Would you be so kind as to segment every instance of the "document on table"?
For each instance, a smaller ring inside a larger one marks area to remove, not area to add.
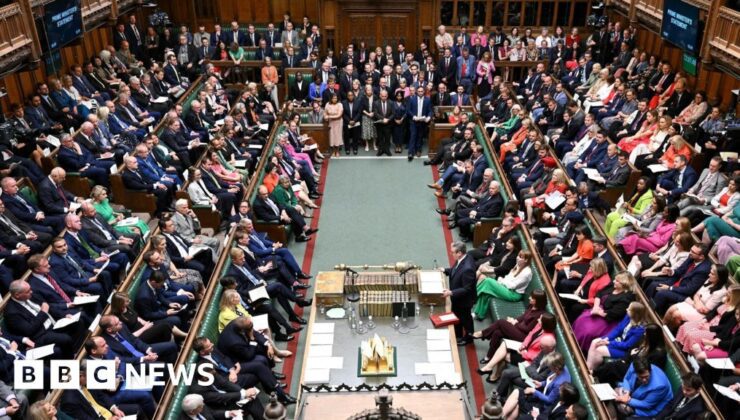
[[[330,379],[330,369],[306,369],[304,373],[303,382],[304,384],[309,385],[321,384],[328,383]]]
[[[458,318],[456,316],[454,313],[450,313],[450,314],[441,315],[439,316],[439,320],[443,322],[448,322],[453,321]]]
[[[260,314],[262,315],[252,316],[252,318],[253,328],[258,331],[264,331],[269,329],[268,320],[268,315],[266,314]]]
[[[47,356],[53,354],[54,344],[49,344],[47,345],[27,350],[25,356],[27,360],[37,360]]]
[[[709,358],[705,360],[707,364],[716,369],[727,370],[732,370],[736,367],[730,358],[715,358],[709,359]]]
[[[428,358],[429,362],[434,363],[439,363],[452,362],[452,352],[448,350],[446,351],[428,351]]]
[[[740,395],[738,392],[734,391],[728,387],[714,383],[713,385],[716,390],[723,395],[735,401],[740,402]]]
[[[449,340],[449,332],[445,329],[440,330],[432,329],[427,329],[427,340]]]
[[[518,351],[522,344],[522,342],[517,341],[508,339],[504,339],[504,342],[507,349],[511,350]]]
[[[249,297],[252,302],[256,302],[260,300],[267,299],[269,300],[270,298],[265,286],[262,286],[249,290]]]
[[[312,329],[312,333],[333,334],[334,332],[334,328],[335,324],[333,323],[314,323]]]
[[[444,284],[441,272],[429,271],[421,271],[420,274],[420,292],[424,294],[441,294],[444,288]]]
[[[310,338],[310,345],[333,345],[333,334],[327,334],[317,333],[313,332]]]
[[[54,325],[53,329],[55,330],[64,328],[80,320],[81,312],[79,312],[74,315],[70,317],[61,318],[54,323]]]
[[[332,345],[311,345],[309,348],[309,357],[331,357],[333,353]]]
[[[307,363],[306,369],[310,370],[313,369],[343,369],[343,357],[314,357],[309,355]]]
[[[441,340],[427,340],[427,350],[432,351],[438,351],[451,350],[451,347],[449,337]]]
[[[616,391],[612,388],[610,384],[606,383],[601,383],[597,384],[591,384],[592,388],[596,393],[600,400],[603,401],[614,400],[616,396]]]
[[[564,299],[579,301],[583,298],[575,294],[567,293],[560,293],[559,296]]]
[[[560,232],[559,228],[555,227],[538,227],[539,231],[548,235],[556,235]]]
[[[98,301],[100,297],[99,295],[92,295],[88,296],[76,296],[73,301],[74,305],[82,305],[92,303],[94,303]]]
[[[654,164],[652,165],[648,165],[648,169],[655,174],[655,173],[659,173],[668,171],[669,169],[668,167],[662,164]]]

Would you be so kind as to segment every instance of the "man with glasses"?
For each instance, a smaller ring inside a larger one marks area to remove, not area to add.
[[[684,301],[687,297],[691,297],[707,280],[711,267],[711,263],[706,259],[707,250],[707,246],[701,243],[693,245],[690,251],[689,257],[682,265],[675,269],[667,267],[662,268],[662,277],[656,277],[648,284],[644,285],[647,296],[652,298],[655,304],[655,308],[657,313],[662,315],[672,304]]]

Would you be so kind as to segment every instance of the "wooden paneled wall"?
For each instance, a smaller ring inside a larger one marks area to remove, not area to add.
[[[697,58],[697,76],[687,76],[692,91],[701,90],[706,92],[710,101],[720,101],[722,110],[727,110],[731,103],[731,90],[740,88],[740,80],[723,71],[701,63],[701,58]],[[637,36],[637,46],[640,50],[644,50],[651,54],[664,59],[668,59],[674,69],[683,71],[683,54],[682,50],[663,40],[659,34],[654,32],[649,29],[637,24],[638,31]],[[629,24],[627,17],[616,13],[609,18],[622,21],[623,27]]]
[[[256,22],[261,23],[272,22],[277,23],[281,21],[285,12],[290,12],[294,23],[301,22],[303,16],[307,15],[312,22],[317,22],[319,18],[320,8],[325,3],[318,0],[272,0],[268,1],[262,0],[187,0],[175,2],[159,2],[162,9],[167,12],[173,21],[179,23],[183,22],[204,24],[208,27],[213,24],[236,20],[240,22]],[[195,2],[210,1],[215,3],[215,16],[197,16]]]
[[[89,59],[92,55],[96,54],[111,42],[112,33],[110,28],[106,27],[101,27],[85,33],[82,41],[71,44],[61,50],[61,67],[58,72],[60,75],[68,72],[70,66],[74,64],[81,64]],[[20,100],[24,100],[30,94],[34,92],[36,83],[46,80],[46,69],[43,60],[37,70],[17,72],[0,79],[0,86],[4,86],[8,90],[8,95],[2,101],[3,109],[7,114],[11,102],[16,102]]]

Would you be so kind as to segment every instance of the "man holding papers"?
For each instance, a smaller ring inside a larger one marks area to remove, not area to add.
[[[50,315],[50,305],[41,299],[30,300],[33,294],[31,287],[26,281],[16,280],[10,284],[11,299],[6,305],[4,313],[4,319],[8,332],[14,335],[23,337],[22,342],[28,347],[36,347],[54,343],[57,358],[68,358],[72,357],[75,349],[79,348],[79,342],[86,331],[84,326],[78,322],[61,329],[55,330],[54,325],[58,318]]]
[[[113,282],[117,284],[120,277],[123,273],[123,271],[130,261],[124,253],[114,253],[106,254],[103,250],[90,241],[86,233],[83,229],[81,219],[77,214],[71,213],[65,217],[65,224],[67,229],[64,238],[68,246],[68,251],[73,258],[82,263],[82,266],[89,271],[94,271],[97,269],[102,269],[110,272]]]
[[[98,269],[91,271],[88,270],[80,263],[68,253],[68,247],[66,241],[62,238],[56,237],[52,243],[52,253],[49,258],[49,262],[51,266],[55,278],[65,285],[92,295],[108,296],[113,289],[112,281],[109,272]]]
[[[456,336],[458,345],[466,345],[473,342],[474,325],[471,312],[476,296],[476,291],[475,287],[476,281],[475,277],[476,267],[473,258],[466,255],[466,247],[463,242],[457,241],[452,243],[450,250],[452,255],[456,260],[453,266],[442,270],[449,278],[449,289],[445,289],[441,295],[446,298],[449,297],[452,305],[452,311],[458,318],[460,322],[454,326]]]
[[[85,326],[89,325],[95,314],[102,310],[102,306],[99,308],[94,305],[89,305],[81,306],[74,302],[79,297],[89,296],[89,294],[76,289],[68,285],[59,282],[55,279],[47,258],[40,254],[32,256],[29,260],[29,267],[31,274],[27,280],[35,295],[34,302],[37,299],[49,303],[51,315],[58,319],[72,315],[76,315],[82,310],[81,318]]]
[[[665,197],[669,204],[675,202],[697,182],[698,177],[694,169],[688,165],[688,161],[686,157],[682,155],[678,155],[674,157],[674,169],[662,174],[658,179],[655,191]]]
[[[159,225],[162,232],[166,239],[166,243],[167,251],[173,263],[179,268],[186,268],[193,269],[199,272],[203,279],[210,279],[213,268],[213,255],[211,249],[205,246],[201,246],[185,239],[176,230],[175,222],[169,217],[164,217],[159,220]]]
[[[614,400],[617,404],[616,410],[625,416],[652,417],[657,415],[670,401],[673,397],[671,384],[665,373],[658,367],[649,363],[646,359],[641,357],[635,359],[629,368],[620,388],[616,388],[616,396]]]

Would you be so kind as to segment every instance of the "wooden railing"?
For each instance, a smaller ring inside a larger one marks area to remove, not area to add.
[[[18,54],[25,49],[23,48],[32,45],[32,39],[27,32],[24,25],[21,7],[17,2],[0,8],[0,61],[4,61],[12,54]]]
[[[726,56],[730,55],[736,60],[740,60],[740,12],[734,10],[727,7],[721,7],[716,19],[713,37],[709,42],[712,55]]]
[[[649,15],[650,18],[661,20],[663,13],[663,0],[632,0],[636,2],[636,7],[638,11],[638,16],[645,14]]]

